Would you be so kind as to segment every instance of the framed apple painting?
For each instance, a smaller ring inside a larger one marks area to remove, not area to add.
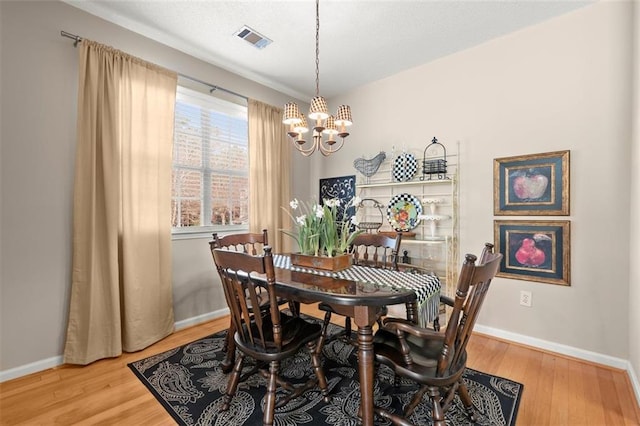
[[[512,157],[498,158],[494,160],[494,215],[569,215],[569,150]]]

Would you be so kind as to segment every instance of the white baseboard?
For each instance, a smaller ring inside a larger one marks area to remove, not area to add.
[[[223,316],[229,315],[229,307],[222,309],[204,314],[176,322],[174,326],[176,331],[179,330],[206,322]]]
[[[506,340],[565,355],[620,369],[627,370],[629,363],[627,360],[593,352],[528,336],[503,330],[476,324],[473,331]]]
[[[546,340],[538,339],[520,334],[476,324],[472,330],[491,336],[510,341],[556,353],[569,356],[607,366],[621,369],[626,371],[629,377],[638,405],[640,405],[640,382],[636,373],[631,364],[628,360],[614,357],[580,349],[558,343],[550,342]]]
[[[634,390],[635,396],[639,406],[640,406],[640,382],[636,373],[633,367],[629,361],[627,370],[631,383],[632,387]]]
[[[59,366],[63,364],[63,356],[56,356],[44,360],[38,361],[25,365],[17,367],[4,371],[0,371],[0,383],[17,378]],[[229,314],[229,308],[225,308],[216,311],[179,321],[174,324],[175,330],[179,330],[215,319]]]
[[[63,356],[56,356],[47,359],[38,361],[25,365],[17,367],[4,371],[0,371],[0,383],[41,371],[56,367],[63,364]]]
[[[491,336],[560,354],[628,371],[627,372],[637,401],[640,406],[640,383],[631,363],[627,360],[593,352],[528,336],[476,324],[473,331]]]

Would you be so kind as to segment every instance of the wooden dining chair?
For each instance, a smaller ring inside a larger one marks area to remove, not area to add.
[[[426,392],[432,404],[432,413],[434,425],[445,426],[445,415],[456,395],[460,397],[472,422],[476,421],[473,404],[468,389],[462,379],[467,359],[466,347],[491,282],[498,270],[503,256],[499,253],[493,253],[493,245],[487,242],[480,259],[480,263],[476,265],[476,255],[467,254],[459,276],[455,298],[441,297],[442,302],[452,307],[445,331],[441,333],[430,329],[421,328],[409,321],[393,318],[385,318],[382,328],[375,333],[374,340],[375,361],[390,366],[396,375],[410,379],[423,385],[406,407],[402,417],[379,407],[375,409],[376,414],[398,425],[410,425],[408,418],[422,400]]]
[[[402,234],[398,232],[395,238],[386,235],[375,233],[365,233],[357,235],[353,241],[349,251],[352,255],[353,263],[355,265],[394,270],[398,270],[399,251],[402,238]],[[335,307],[325,303],[319,303],[318,308],[325,312],[324,325],[324,330],[326,331],[332,315],[336,313],[345,315],[345,327],[344,331],[332,337],[345,336],[348,341],[351,337],[351,319],[348,312],[337,312]],[[326,334],[322,335],[326,338]]]
[[[256,255],[262,253],[263,248],[268,245],[268,232],[265,228],[261,233],[237,233],[220,237],[217,232],[212,234],[212,239],[209,243],[211,252],[216,248]],[[233,322],[230,318],[230,323],[227,334],[223,351],[227,354],[222,364],[222,370],[226,373],[230,372],[233,366],[235,359],[235,345],[233,337],[235,331]],[[259,293],[258,301],[261,311],[268,311],[269,307],[269,301],[265,294]],[[278,298],[278,305],[288,303],[293,314],[297,316],[299,312],[299,304],[292,302],[290,303],[286,300]],[[249,309],[253,309],[252,305]]]
[[[350,249],[353,259],[353,264],[357,265],[396,270],[398,270],[399,251],[402,238],[402,233],[398,232],[394,238],[383,234],[375,233],[365,233],[357,235],[354,239]]]
[[[265,228],[261,233],[241,233],[231,234],[220,237],[218,233],[212,233],[212,241],[209,242],[211,250],[218,248],[224,248],[230,250],[256,255],[261,253],[264,246],[268,245],[268,232]]]
[[[239,352],[232,373],[230,374],[221,410],[228,411],[232,399],[235,394],[242,372],[245,355],[270,365],[267,374],[267,387],[263,418],[263,425],[273,425],[276,408],[282,406],[317,384],[326,402],[328,402],[328,388],[320,357],[322,348],[316,345],[322,330],[320,324],[306,321],[302,318],[285,314],[279,310],[275,286],[275,274],[271,250],[270,246],[264,246],[264,255],[258,256],[221,249],[214,249],[212,253],[225,289],[225,294],[235,328],[234,340]],[[303,384],[294,386],[285,382],[279,375],[280,364],[284,359],[294,356],[304,345],[309,352],[315,376]],[[261,292],[267,295],[269,308],[267,312],[251,309],[260,304]],[[266,283],[264,278],[257,280],[251,279],[254,274],[266,274]],[[278,386],[284,390],[284,394],[276,398],[276,390]]]

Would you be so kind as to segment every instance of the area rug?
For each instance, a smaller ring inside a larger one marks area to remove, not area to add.
[[[129,367],[180,425],[196,426],[213,425],[260,425],[262,421],[262,407],[267,381],[258,373],[241,382],[228,412],[220,411],[228,376],[222,372],[220,364],[224,357],[223,348],[226,330],[180,347],[131,363]],[[315,425],[360,425],[357,415],[360,397],[357,366],[357,352],[353,346],[336,339],[324,346],[324,368],[330,388],[331,403],[324,403],[318,388],[310,390],[276,411],[274,424],[278,426]],[[477,425],[514,425],[523,388],[522,384],[467,368],[464,376],[475,406],[478,419]],[[375,405],[400,414],[418,388],[413,382],[402,380],[399,387],[393,387],[393,372],[385,366],[376,369],[375,392]],[[280,372],[289,381],[300,384],[313,374],[309,354],[303,350],[297,356],[282,363]],[[446,416],[447,425],[471,425],[458,397]],[[431,424],[431,408],[427,396],[408,420],[417,425]],[[390,425],[387,420],[376,417],[376,425]],[[332,324],[331,333],[338,332],[341,328]]]

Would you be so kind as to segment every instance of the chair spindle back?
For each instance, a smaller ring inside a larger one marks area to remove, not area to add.
[[[225,290],[225,294],[237,334],[242,341],[265,351],[281,350],[282,344],[282,337],[280,321],[280,313],[275,288],[275,272],[271,247],[264,246],[264,255],[256,256],[243,252],[217,248],[212,251],[213,256]],[[259,310],[254,310],[253,307],[260,306],[260,302],[263,296],[259,296],[260,292],[266,290],[269,302],[269,315],[261,315]],[[266,284],[252,279],[253,274],[266,274]],[[271,321],[272,335],[264,333],[266,321]]]
[[[442,372],[451,365],[457,365],[465,360],[460,358],[466,353],[466,346],[470,337],[491,282],[498,270],[503,254],[493,252],[493,244],[487,243],[481,255],[481,263],[476,265],[477,256],[471,254],[467,254],[459,276],[453,309],[448,321],[447,328],[445,332],[444,345],[438,361],[438,374]],[[453,357],[450,356],[453,351]]]
[[[395,238],[380,234],[363,233],[356,236],[353,241],[350,251],[353,257],[353,264],[358,265],[363,265],[387,269],[398,270],[398,255],[402,238],[402,234],[399,232]]]
[[[217,248],[224,248],[228,250],[237,251],[250,254],[255,256],[261,253],[264,246],[268,246],[268,234],[266,228],[260,233],[246,233],[232,234],[221,237],[219,237],[217,232],[212,234],[213,239],[209,242],[211,251]]]

